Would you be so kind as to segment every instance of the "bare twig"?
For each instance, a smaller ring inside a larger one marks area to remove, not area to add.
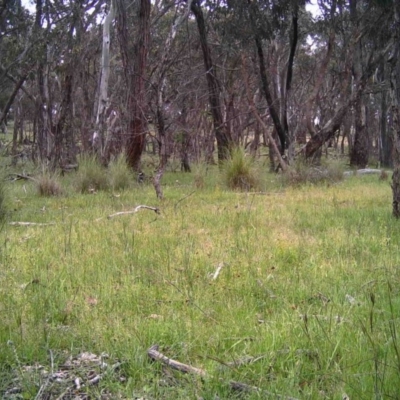
[[[174,206],[174,210],[176,211],[178,204],[195,193],[197,191],[195,190],[191,192],[182,198],[177,201]]]
[[[14,174],[10,174],[10,177],[14,176],[13,180],[30,180],[36,182],[38,181],[34,178],[28,175],[15,173]]]
[[[244,365],[252,363],[254,363],[267,357],[267,355],[262,355],[255,357],[251,356],[247,356],[237,360],[232,361],[234,362],[229,362],[225,364],[223,364],[229,367],[234,368]]]
[[[156,207],[152,207],[144,205],[140,205],[136,207],[135,208],[134,210],[118,212],[110,215],[108,217],[109,219],[112,218],[123,215],[133,214],[138,212],[141,209],[148,209],[154,211],[156,214],[160,214],[160,210]]]
[[[216,280],[218,277],[223,267],[224,267],[224,263],[222,261],[218,266],[214,274],[213,275],[212,280]]]

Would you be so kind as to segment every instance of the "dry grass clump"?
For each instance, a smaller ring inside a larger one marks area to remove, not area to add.
[[[102,190],[108,190],[110,186],[109,180],[107,175],[107,171],[94,156],[81,156],[78,158],[79,170],[75,179],[75,187],[78,192],[84,193]]]
[[[379,177],[379,180],[385,181],[388,180],[389,176],[387,172],[384,170],[382,170]]]
[[[207,165],[205,164],[197,164],[194,169],[193,180],[193,184],[196,189],[204,189],[205,185],[206,185]]]
[[[45,172],[35,180],[38,193],[40,196],[47,197],[58,196],[63,194],[63,190],[57,176],[52,174]]]
[[[318,166],[309,165],[302,160],[298,160],[282,175],[284,183],[294,186],[300,185],[308,183],[314,184],[325,183],[332,183],[340,181],[343,179],[343,168],[338,161],[334,161]]]
[[[232,151],[230,160],[229,158],[224,165],[223,174],[224,183],[231,189],[241,190],[245,191],[254,189],[260,186],[260,182],[259,175],[254,163],[254,159],[250,156],[246,156],[245,152],[243,148],[238,147]]]
[[[127,189],[131,187],[134,181],[134,177],[132,171],[127,164],[125,154],[120,154],[119,156],[112,160],[109,166],[109,172],[108,170],[110,184],[113,190],[123,190]]]

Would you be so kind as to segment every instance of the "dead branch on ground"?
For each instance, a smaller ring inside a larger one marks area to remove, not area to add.
[[[205,370],[191,366],[169,358],[162,353],[158,351],[159,347],[158,345],[153,345],[148,349],[147,353],[150,358],[155,361],[160,361],[161,363],[170,367],[173,369],[186,373],[191,373],[203,377],[210,376]],[[298,400],[298,399],[291,397],[280,395],[263,390],[255,386],[247,385],[247,384],[235,381],[229,381],[229,385],[232,390],[243,392],[259,392],[265,395],[272,396],[278,400]]]
[[[24,222],[16,221],[14,222],[9,222],[9,225],[14,226],[18,226],[16,227],[23,226],[46,226],[55,225],[55,223],[54,222],[46,223],[42,223],[28,222]]]
[[[136,213],[141,209],[148,209],[153,211],[157,214],[160,214],[160,210],[156,207],[152,207],[144,205],[140,205],[136,207],[135,208],[134,210],[118,212],[110,215],[107,217],[110,219],[118,216],[132,214]]]

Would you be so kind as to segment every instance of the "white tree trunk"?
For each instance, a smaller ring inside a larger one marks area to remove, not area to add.
[[[110,30],[115,14],[115,9],[114,0],[112,0],[111,3],[109,12],[105,18],[103,25],[103,39],[101,63],[99,93],[98,103],[95,124],[95,131],[92,138],[93,142],[93,146],[98,153],[102,155],[105,145],[103,144],[109,141],[109,137],[103,138],[106,131],[106,112],[109,106],[108,89],[110,70]]]

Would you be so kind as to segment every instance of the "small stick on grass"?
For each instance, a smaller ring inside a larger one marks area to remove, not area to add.
[[[224,267],[224,263],[222,261],[218,266],[214,274],[213,275],[212,280],[216,280],[218,277],[223,267]]]
[[[152,207],[144,205],[140,205],[136,207],[135,208],[134,210],[118,212],[110,215],[107,217],[110,219],[118,216],[132,214],[136,213],[141,209],[148,209],[153,211],[157,214],[160,214],[160,210],[156,207]]]
[[[150,358],[156,361],[159,361],[166,365],[170,366],[173,369],[178,370],[185,373],[190,373],[198,375],[205,377],[207,375],[205,371],[201,369],[191,366],[169,358],[165,356],[165,355],[158,351],[159,345],[154,345],[149,348],[147,352]]]

